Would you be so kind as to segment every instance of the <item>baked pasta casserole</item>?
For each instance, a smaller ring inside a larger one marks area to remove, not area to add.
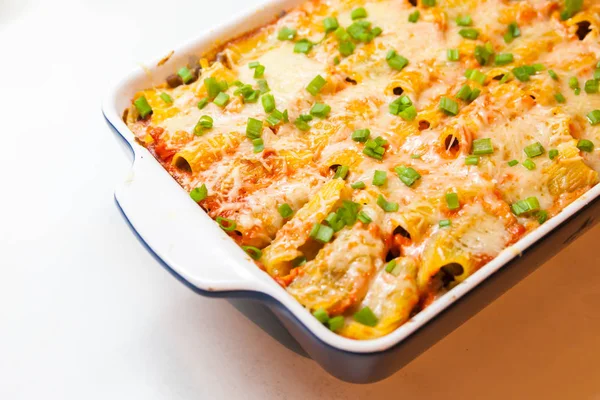
[[[273,16],[273,22],[204,53],[193,55],[162,84],[137,92],[123,118],[134,134],[203,209],[247,252],[254,262],[332,331],[349,338],[368,339],[388,334],[527,234],[547,221],[598,182],[600,167],[600,0],[309,0],[283,14]]]

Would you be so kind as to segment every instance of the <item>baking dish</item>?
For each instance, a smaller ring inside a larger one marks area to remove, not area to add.
[[[229,24],[175,50],[170,57],[146,65],[147,71],[140,69],[129,75],[110,90],[103,105],[104,114],[109,122],[131,146],[135,161],[130,175],[116,190],[115,197],[123,212],[141,238],[170,271],[195,290],[204,295],[253,297],[266,302],[305,350],[328,371],[341,379],[353,382],[369,382],[384,378],[415,357],[540,264],[548,257],[595,222],[600,208],[600,186],[596,186],[541,227],[504,251],[495,259],[391,334],[378,339],[357,341],[335,335],[320,324],[293,298],[266,274],[256,267],[248,256],[198,207],[190,200],[186,193],[145,148],[136,143],[133,135],[121,119],[121,115],[136,91],[162,81],[175,69],[185,63],[189,54],[208,50],[217,42],[227,40],[268,22],[279,12],[301,2],[300,1],[276,1],[264,8],[238,17]],[[448,306],[460,300],[458,304],[443,313]],[[478,285],[493,274],[495,278]]]

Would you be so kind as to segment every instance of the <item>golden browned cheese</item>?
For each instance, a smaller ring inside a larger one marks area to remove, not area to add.
[[[188,191],[205,184],[209,195],[198,202],[213,218],[228,218],[237,226],[228,234],[242,246],[253,246],[257,264],[309,310],[342,335],[356,339],[371,339],[390,333],[425,306],[447,292],[599,182],[600,150],[600,110],[600,1],[584,0],[582,9],[566,10],[562,1],[437,0],[433,6],[401,0],[312,0],[301,3],[274,22],[203,54],[195,54],[199,62],[187,66],[193,76],[186,85],[176,80],[137,92],[125,120],[133,132]],[[322,86],[310,84],[317,76],[323,78]],[[324,19],[334,27],[326,33]],[[144,110],[143,96],[153,113]]]

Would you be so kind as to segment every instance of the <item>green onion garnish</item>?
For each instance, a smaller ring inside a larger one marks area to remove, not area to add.
[[[600,110],[594,110],[590,112],[586,115],[586,117],[587,119],[592,126],[599,124],[600,124]]]
[[[420,16],[420,14],[419,10],[417,10],[408,15],[408,21],[412,23],[416,23],[418,20]]]
[[[564,103],[566,102],[566,98],[561,93],[557,93],[553,95],[555,99],[558,103]]]
[[[488,42],[485,46],[481,46],[479,45],[475,47],[474,54],[475,59],[476,59],[481,66],[485,66],[490,60],[493,55],[493,49],[490,43]]]
[[[397,264],[395,260],[392,260],[386,264],[384,268],[387,273],[392,273]]]
[[[367,141],[370,135],[370,130],[368,129],[358,129],[353,132],[351,137],[353,141],[359,142],[363,143]]]
[[[454,116],[458,114],[459,109],[458,104],[457,102],[447,97],[442,97],[439,104],[439,108],[443,111],[448,115]]]
[[[269,115],[266,119],[266,122],[271,126],[275,126],[286,119],[286,115],[280,111],[276,109],[274,109]]]
[[[568,84],[571,89],[575,89],[579,88],[579,82],[577,78],[575,77],[570,77],[568,83]]]
[[[485,74],[477,70],[467,70],[465,74],[468,80],[469,79],[477,82],[481,84],[483,86],[487,77]]]
[[[408,96],[405,95],[398,98],[389,104],[389,112],[394,115],[400,115],[403,119],[408,120],[413,120],[416,116],[416,109]]]
[[[208,192],[207,188],[205,184],[203,184],[199,187],[197,187],[193,189],[190,193],[190,197],[196,202],[198,202],[202,201],[208,196]]]
[[[580,139],[577,144],[577,148],[585,152],[592,152],[594,149],[594,145],[592,141],[585,139]]]
[[[202,115],[194,128],[194,134],[198,136],[203,135],[204,131],[213,127],[213,118],[207,115]]]
[[[521,36],[521,32],[516,22],[512,22],[514,23],[509,24],[507,33],[504,36],[504,40],[506,44],[510,43],[516,38],[520,36]]]
[[[283,27],[279,32],[278,35],[278,39],[282,41],[287,40],[293,40],[296,34],[296,30],[287,27]]]
[[[140,116],[143,120],[145,118],[152,113],[152,109],[147,100],[145,96],[141,96],[136,99],[133,102],[136,109],[140,115]]]
[[[530,76],[534,75],[537,71],[535,67],[533,66],[523,65],[525,66],[520,66],[512,69],[512,72],[517,79],[522,82],[525,82],[530,80]]]
[[[580,11],[582,9],[583,5],[583,0],[565,0],[565,8],[560,14],[562,20],[566,20],[570,18]]]
[[[389,66],[394,69],[399,71],[401,70],[408,65],[409,61],[404,57],[396,53],[396,51],[392,49],[393,50],[389,50],[386,56],[386,60]]]
[[[524,200],[521,200],[511,205],[511,209],[514,214],[518,216],[522,215],[526,213],[537,211],[540,209],[540,205],[538,199],[532,196]]]
[[[460,204],[457,193],[450,192],[445,194],[445,198],[447,206],[449,210],[455,210],[459,208]]]
[[[494,152],[493,147],[491,140],[491,138],[481,138],[483,139],[479,139],[473,140],[472,145],[472,154],[477,155],[484,155],[491,154]]]
[[[213,101],[216,105],[222,108],[228,103],[230,98],[229,95],[223,92],[220,92],[215,98]]]
[[[444,219],[439,221],[439,227],[442,228],[451,226],[451,220],[448,219]]]
[[[456,22],[458,26],[467,27],[467,26],[471,26],[473,22],[471,16],[469,15],[460,15],[456,18]]]
[[[252,246],[242,246],[242,248],[251,258],[255,260],[259,260],[262,256],[262,252],[259,248]]]
[[[261,101],[263,108],[266,113],[268,113],[272,112],[275,108],[275,102],[274,97],[272,94],[268,93],[266,94],[265,94],[261,97]]]
[[[539,224],[542,224],[547,221],[548,217],[548,212],[544,210],[540,210],[534,215],[537,217]]]
[[[178,70],[177,74],[181,77],[182,81],[187,84],[188,83],[192,81],[195,77],[193,73],[186,67],[183,67]]]
[[[373,178],[372,183],[375,186],[384,186],[387,181],[387,174],[385,171],[375,170]]]
[[[364,224],[368,224],[368,223],[372,222],[372,220],[364,211],[360,211],[357,216],[357,219]]]
[[[458,33],[464,38],[468,39],[475,40],[479,37],[479,31],[473,28],[464,28],[458,31]]]
[[[254,68],[254,74],[253,76],[256,80],[256,78],[260,78],[264,76],[265,68],[266,67],[262,65],[258,65],[258,66]]]
[[[278,206],[278,211],[282,218],[286,219],[292,216],[293,214],[293,210],[289,204],[285,203],[282,204]]]
[[[352,189],[364,189],[366,186],[364,182],[362,181],[358,181],[350,185]]]
[[[586,93],[591,94],[598,93],[600,85],[600,82],[597,80],[587,80],[584,85],[584,89]]]
[[[367,306],[354,314],[353,319],[360,324],[368,326],[373,327],[377,325],[378,320],[370,308]],[[428,0],[426,1],[430,1],[432,0]]]
[[[246,136],[251,139],[255,139],[260,137],[262,133],[263,123],[262,121],[252,118],[248,118],[246,130]]]
[[[508,164],[511,167],[515,166],[520,163],[518,161],[518,160],[513,159],[513,160],[508,161],[507,165]]]
[[[345,179],[349,171],[349,167],[345,165],[342,165],[337,168],[335,173],[333,177],[333,179],[337,179],[337,178],[341,179]]]
[[[399,166],[394,168],[395,171],[400,180],[405,184],[410,187],[418,180],[422,177],[416,170],[411,167]]]
[[[365,18],[367,17],[367,13],[365,9],[366,8],[360,7],[355,9],[351,12],[351,16],[352,20],[361,19],[361,18]]]
[[[333,237],[334,231],[331,227],[317,223],[316,223],[310,233],[310,237],[320,242],[324,243],[328,243]]]
[[[550,77],[554,80],[558,80],[558,76],[555,71],[550,69],[549,71],[548,69],[548,73]]]
[[[317,320],[323,324],[327,323],[329,320],[329,316],[327,312],[324,308],[319,308],[313,312],[313,315]]]
[[[200,100],[197,105],[198,109],[202,110],[207,104],[208,104],[209,100],[208,98],[204,98]]]
[[[390,202],[389,202],[380,194],[377,199],[377,204],[386,212],[394,212],[398,211],[399,207],[398,203]]]
[[[498,65],[505,65],[510,63],[514,61],[514,57],[512,53],[500,53],[495,56],[495,64]]]
[[[263,139],[259,137],[251,140],[253,145],[253,152],[255,153],[259,153],[263,151],[264,149],[264,143]]]
[[[327,81],[320,75],[318,75],[307,85],[306,90],[314,96],[316,96],[322,89],[325,85]]]
[[[344,326],[345,320],[343,316],[340,315],[329,319],[328,324],[330,330],[334,332],[338,331],[339,330]]]
[[[527,160],[523,161],[522,165],[529,170],[533,170],[536,168],[536,164],[530,159],[525,159]]]
[[[217,81],[214,77],[209,77],[204,80],[204,85],[207,91],[207,92],[209,99],[214,99],[221,91],[221,89],[218,82]]]
[[[311,109],[310,112],[311,115],[322,119],[327,117],[331,110],[331,108],[329,105],[322,103],[315,103]]]
[[[478,165],[479,161],[479,156],[473,155],[468,155],[465,159],[465,164],[468,165]]]
[[[436,0],[421,0],[422,5],[428,7],[432,7],[436,5]]]
[[[349,56],[350,55],[354,52],[355,48],[355,44],[349,41],[342,41],[344,42],[340,42],[339,47],[340,54],[345,57]]]
[[[339,26],[339,24],[337,18],[333,17],[328,17],[323,20],[323,25],[326,33],[328,33],[332,31],[335,31]]]
[[[461,100],[468,101],[471,95],[472,91],[469,85],[467,84],[466,84],[461,87],[459,91],[457,92],[456,97],[457,98]]]
[[[168,94],[164,92],[160,94],[160,98],[167,104],[172,104],[173,102],[173,101],[172,97]]]
[[[525,147],[524,151],[529,158],[533,158],[541,155],[544,154],[545,150],[541,143],[537,142],[532,144]]]
[[[459,61],[460,57],[460,54],[458,49],[448,49],[447,52],[447,59],[450,61]]]
[[[295,53],[299,53],[308,54],[312,48],[313,47],[313,43],[306,39],[302,39],[298,41],[297,41],[294,46],[294,51]]]
[[[549,149],[548,155],[550,159],[551,161],[559,155],[559,151],[556,149],[551,149],[550,151]]]
[[[233,220],[225,218],[219,216],[219,217],[216,218],[216,221],[223,230],[229,232],[235,230],[237,226],[237,223]]]

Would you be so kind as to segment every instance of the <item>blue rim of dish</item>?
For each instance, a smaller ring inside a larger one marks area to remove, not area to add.
[[[522,256],[511,260],[503,265],[496,271],[458,299],[455,303],[444,309],[405,338],[394,345],[384,350],[366,353],[358,353],[340,349],[330,345],[319,338],[299,319],[286,307],[271,296],[260,292],[241,290],[212,292],[200,289],[187,280],[172,268],[159,256],[155,252],[142,237],[133,225],[115,197],[115,202],[120,212],[127,224],[139,241],[160,265],[179,281],[194,292],[200,295],[212,298],[245,298],[257,300],[276,306],[281,310],[298,326],[314,340],[331,350],[338,352],[367,358],[391,352],[401,346],[404,342],[452,308],[457,306],[464,301],[478,288],[501,272],[522,259],[524,255],[547,241],[562,228],[579,215],[587,210],[600,203],[600,197],[594,199],[538,240],[523,251]],[[135,153],[131,145],[114,125],[110,121],[103,111],[104,118],[113,131],[117,133],[123,142],[127,144],[133,155],[135,163]]]

